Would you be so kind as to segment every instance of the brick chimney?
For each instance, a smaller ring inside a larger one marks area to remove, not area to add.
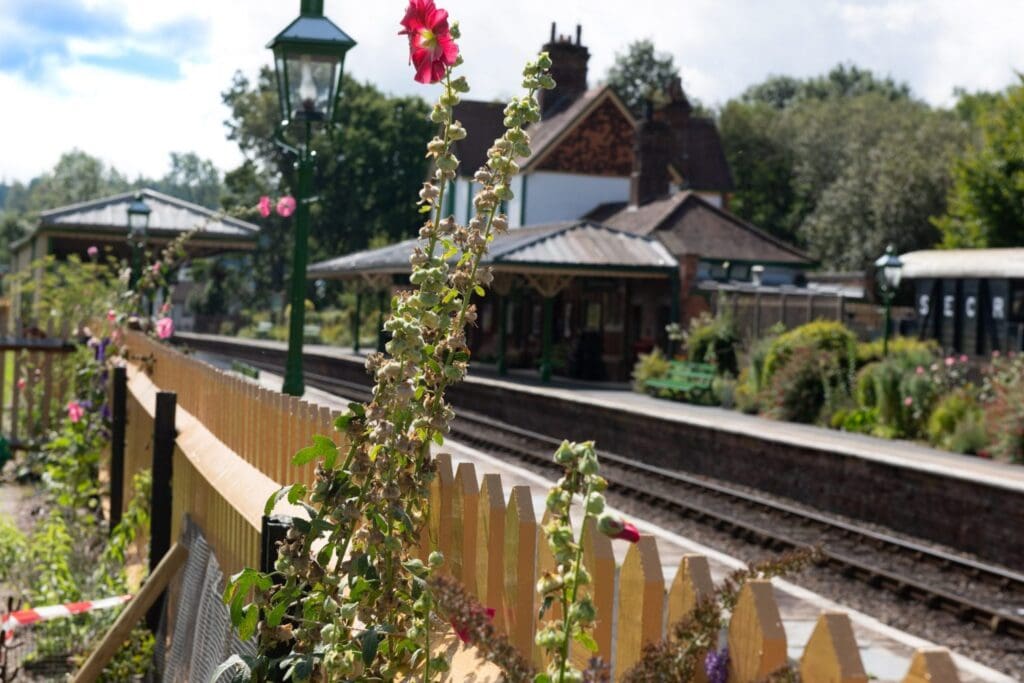
[[[542,117],[546,118],[565,109],[587,91],[587,65],[589,58],[589,51],[581,42],[581,25],[576,26],[575,42],[570,35],[559,36],[556,32],[556,25],[553,21],[551,25],[551,34],[549,42],[543,46],[543,50],[549,52],[552,62],[551,74],[557,83],[553,90],[542,90],[538,94]]]
[[[668,124],[673,131],[679,131],[685,127],[693,110],[683,90],[680,77],[676,76],[665,86],[665,93],[668,99],[667,103],[655,112],[655,118]]]
[[[672,131],[667,122],[653,117],[653,106],[649,101],[645,107],[644,115],[637,128],[634,147],[634,169],[631,175],[630,186],[630,206],[635,208],[669,195],[670,181],[668,169],[671,157],[672,143]]]

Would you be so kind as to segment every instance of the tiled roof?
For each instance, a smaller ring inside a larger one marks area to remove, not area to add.
[[[674,255],[697,254],[704,259],[809,265],[813,260],[800,250],[759,229],[727,211],[717,207],[694,192],[686,191],[635,208],[623,203],[606,204],[598,207],[587,216],[593,220],[600,220],[611,227],[646,236],[656,236]]]
[[[222,215],[205,207],[148,189],[140,191],[151,210],[148,229],[151,234],[179,233],[194,229],[200,230],[205,236],[225,239],[256,240],[259,230],[258,226],[238,219]],[[137,193],[135,191],[40,212],[40,228],[57,228],[70,231],[83,230],[128,231],[128,221],[127,210]]]
[[[485,263],[494,266],[531,266],[559,268],[596,269],[635,269],[655,271],[674,269],[678,263],[661,243],[655,240],[587,221],[572,221],[553,224],[513,229],[493,241]],[[407,240],[393,245],[348,255],[311,265],[308,271],[309,278],[353,275],[374,272],[404,273],[409,271],[409,257],[420,240]]]
[[[504,103],[463,100],[454,109],[454,118],[462,123],[468,133],[467,137],[455,143],[454,152],[460,161],[459,174],[470,178],[487,160],[487,152],[494,140],[504,134],[503,115]]]
[[[690,117],[682,128],[673,130],[677,145],[672,163],[682,175],[688,189],[698,190],[731,191],[734,187],[733,181],[718,130],[714,122],[710,119]]]

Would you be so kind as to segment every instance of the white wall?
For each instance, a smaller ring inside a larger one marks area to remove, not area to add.
[[[547,172],[534,172],[525,177],[525,217],[521,215],[515,205],[520,203],[514,199],[510,212],[510,225],[516,226],[524,224],[533,225],[575,219],[580,217],[602,203],[629,200],[629,179]],[[522,186],[517,193],[517,199],[522,196]]]

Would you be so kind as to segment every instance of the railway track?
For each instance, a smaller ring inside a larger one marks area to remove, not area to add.
[[[812,547],[819,549],[823,563],[844,576],[957,616],[961,621],[978,623],[996,633],[1024,640],[1024,574],[908,539],[865,527],[751,491],[677,471],[663,469],[599,450],[603,471],[609,483],[609,491],[656,508],[704,523],[744,540],[776,551]],[[561,470],[550,458],[560,440],[461,409],[452,427],[453,438],[494,454],[503,454],[529,465],[554,472]],[[370,396],[366,386],[307,371],[306,378],[308,385],[351,399],[365,400]],[[270,362],[256,362],[262,369],[279,373],[282,367]]]

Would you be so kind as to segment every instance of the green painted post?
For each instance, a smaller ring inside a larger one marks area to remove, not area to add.
[[[310,148],[311,124],[306,120],[306,145],[299,151],[298,170],[298,190],[296,198],[295,225],[296,223],[294,250],[290,288],[290,312],[288,348],[283,393],[298,397],[304,395],[303,358],[303,341],[307,260],[308,262],[309,206],[307,200],[311,195],[312,186],[313,162]]]
[[[500,294],[497,298],[498,332],[497,367],[498,374],[504,376],[508,374],[506,354],[507,348],[507,297]]]
[[[551,379],[552,371],[552,344],[553,322],[553,309],[554,297],[545,297],[543,304],[543,326],[542,349],[542,357],[540,369],[542,382],[549,383]]]
[[[888,346],[890,334],[891,322],[891,305],[893,297],[889,292],[884,294],[885,302],[884,326],[883,335],[883,357],[887,357],[888,353]]]
[[[678,324],[680,322],[681,292],[680,277],[678,269],[673,269],[670,275],[671,294],[670,309],[670,322]],[[668,357],[673,358],[675,354],[675,341],[668,338]]]
[[[353,318],[352,332],[353,340],[353,351],[357,354],[360,350],[360,324],[361,310],[362,292],[357,290],[356,294],[355,307]]]

